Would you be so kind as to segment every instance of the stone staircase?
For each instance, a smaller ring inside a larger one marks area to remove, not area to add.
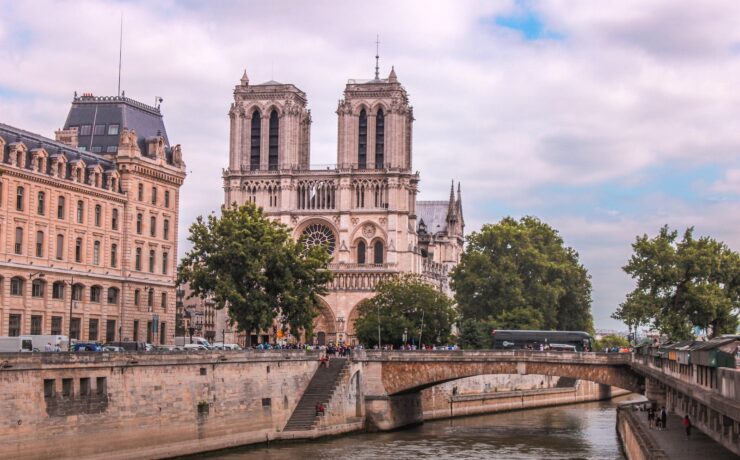
[[[348,373],[348,360],[345,358],[332,358],[329,362],[329,367],[327,368],[320,366],[317,370],[293,412],[283,431],[304,431],[313,429],[319,420],[319,416],[316,416],[316,407],[317,403],[322,403],[328,412],[327,405],[331,398],[336,388],[339,384],[344,376]]]

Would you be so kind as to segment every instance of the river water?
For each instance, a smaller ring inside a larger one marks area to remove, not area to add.
[[[373,459],[487,459],[526,460],[593,459],[604,460],[625,458],[621,452],[615,427],[617,403],[642,397],[629,395],[608,401],[578,404],[427,422],[417,427],[385,433],[368,433],[354,434],[305,442],[276,443],[269,446],[252,446],[194,457],[225,460],[250,459],[272,460],[345,459],[358,460]]]

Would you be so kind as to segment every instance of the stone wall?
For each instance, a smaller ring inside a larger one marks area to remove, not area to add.
[[[620,438],[625,455],[628,460],[667,460],[668,458],[664,452],[656,446],[637,420],[633,411],[635,404],[623,404],[617,407],[617,431]]]

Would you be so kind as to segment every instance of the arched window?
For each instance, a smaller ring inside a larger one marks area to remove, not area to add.
[[[278,153],[279,131],[279,118],[276,110],[272,110],[270,115],[269,122],[268,163],[268,170],[278,170]]]
[[[382,264],[384,256],[383,252],[384,248],[383,247],[383,243],[380,241],[376,241],[374,245],[374,264]]]
[[[261,120],[259,111],[255,110],[252,115],[251,122],[251,133],[250,156],[250,170],[258,170],[260,166],[261,133]]]
[[[72,300],[77,301],[81,301],[83,297],[84,287],[82,284],[74,284],[72,287]]]
[[[44,232],[42,231],[37,231],[36,236],[36,257],[43,257],[44,241]]]
[[[83,223],[84,213],[84,204],[82,200],[77,201],[77,222],[79,223]]]
[[[23,211],[24,205],[24,188],[19,186],[18,188],[17,186],[16,205],[16,209],[19,211]]]
[[[375,153],[375,168],[379,169],[384,167],[384,113],[382,109],[379,109],[376,116]]]
[[[154,295],[154,289],[150,288],[149,288],[148,293],[147,306],[149,307],[153,307]]]
[[[155,252],[154,250],[150,250],[149,255],[149,272],[153,273],[154,272],[155,262]]]
[[[156,187],[152,187],[151,200],[151,204],[156,205],[157,203],[157,192],[158,192]]]
[[[19,255],[22,254],[23,246],[23,237],[24,229],[21,227],[16,227],[15,232],[15,237],[14,252]]]
[[[38,192],[37,205],[37,214],[42,215],[46,214],[45,213],[45,194],[43,191],[39,191],[41,192]]]
[[[93,253],[93,264],[95,265],[99,265],[100,263],[100,241],[96,241],[94,242]]]
[[[80,262],[82,261],[82,238],[77,238],[75,242],[75,261],[79,263]]]
[[[134,292],[134,304],[135,306],[139,306],[140,304],[140,289],[136,289]]]
[[[161,308],[165,310],[166,310],[167,306],[167,294],[166,292],[162,292],[161,295]]]
[[[169,238],[169,219],[164,219],[163,224],[163,238],[166,240],[170,239]]]
[[[366,262],[366,245],[364,241],[360,241],[357,246],[357,263],[360,264],[365,264]]]
[[[90,300],[91,302],[100,303],[101,301],[102,287],[96,285],[91,287],[90,294]]]
[[[140,213],[137,214],[136,226],[136,230],[137,234],[141,234],[142,232],[142,227],[143,215]]]
[[[138,199],[139,201],[143,201],[144,193],[144,185],[141,183],[139,183],[138,186]]]
[[[166,190],[165,189],[164,196],[164,206],[168,208],[169,208],[170,204],[170,192]]]
[[[136,248],[135,261],[135,270],[140,271],[141,271],[141,266],[142,248],[138,247]]]
[[[60,234],[57,235],[56,244],[56,258],[59,260],[63,260],[64,252],[64,235]]]
[[[367,165],[367,115],[365,109],[362,109],[359,116],[358,148],[358,169],[365,169]]]
[[[162,257],[162,274],[164,274],[166,275],[168,271],[168,252],[163,252]]]
[[[44,297],[45,293],[45,281],[44,281],[40,279],[34,279],[32,282],[32,297],[34,297],[39,298]]]
[[[11,277],[11,283],[10,294],[14,296],[23,296],[24,280],[22,277]]]
[[[113,209],[112,211],[111,224],[112,230],[117,230],[118,228],[118,209]]]
[[[115,268],[117,265],[117,244],[112,244],[110,250],[110,265]]]
[[[101,225],[102,209],[100,205],[96,205],[94,211],[94,225],[100,227]]]
[[[150,236],[155,237],[156,235],[156,218],[155,216],[151,216],[150,219]]]
[[[53,283],[52,290],[52,298],[55,299],[63,299],[64,297],[64,282],[62,281],[57,281]]]
[[[110,304],[118,304],[119,294],[119,289],[115,287],[109,287],[107,293],[107,303]]]
[[[57,218],[62,220],[65,219],[65,197],[59,195],[58,199],[57,214]]]

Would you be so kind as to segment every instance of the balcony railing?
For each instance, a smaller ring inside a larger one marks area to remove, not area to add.
[[[376,287],[380,282],[392,279],[397,275],[397,271],[370,271],[366,272],[362,271],[335,271],[333,280],[328,287],[331,290],[354,291],[374,291]]]

